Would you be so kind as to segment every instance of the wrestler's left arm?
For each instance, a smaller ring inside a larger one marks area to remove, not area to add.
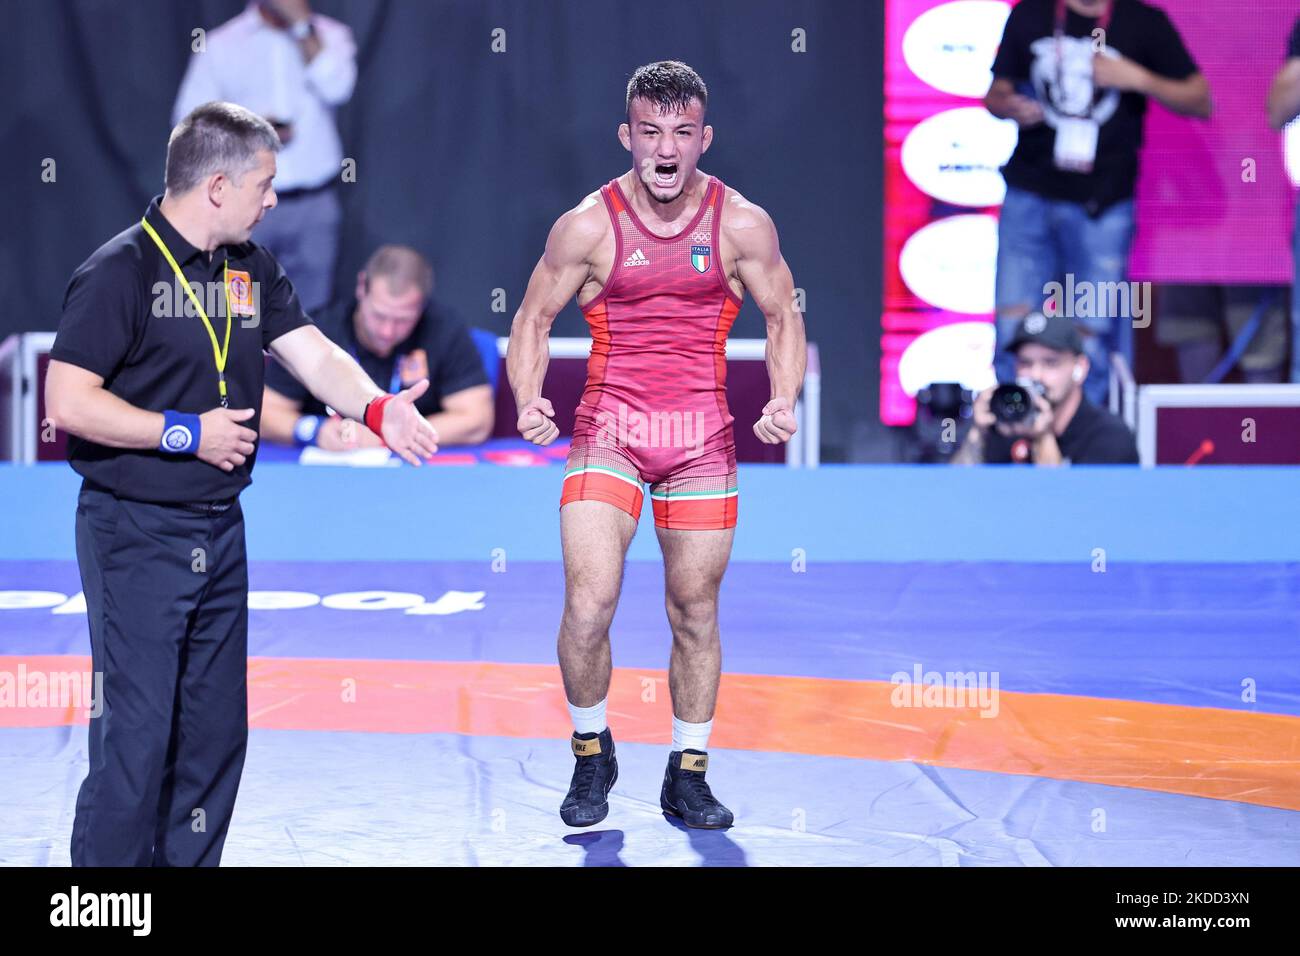
[[[770,216],[760,207],[737,196],[727,205],[723,223],[727,239],[736,255],[735,267],[738,277],[766,319],[766,359],[772,395],[754,426],[755,435],[766,444],[778,444],[787,441],[797,430],[793,409],[804,378],[807,354],[804,320],[796,299],[792,275],[781,253],[776,230]]]

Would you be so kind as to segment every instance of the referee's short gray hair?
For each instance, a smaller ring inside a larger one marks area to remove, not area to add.
[[[177,195],[184,194],[215,173],[223,173],[238,184],[243,175],[255,164],[257,151],[264,149],[277,153],[281,146],[279,136],[267,120],[243,107],[229,102],[210,102],[197,107],[178,123],[169,136],[165,172],[166,190]]]

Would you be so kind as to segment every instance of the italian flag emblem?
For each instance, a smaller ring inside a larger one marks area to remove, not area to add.
[[[711,257],[711,247],[707,245],[691,245],[691,262],[696,271],[700,273],[706,273],[710,267]]]

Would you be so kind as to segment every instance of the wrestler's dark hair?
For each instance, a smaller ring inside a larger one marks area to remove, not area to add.
[[[642,66],[635,71],[627,86],[625,107],[630,124],[630,106],[633,99],[640,98],[656,105],[660,112],[682,112],[688,107],[692,99],[699,99],[702,109],[707,109],[707,88],[704,82],[694,70],[683,62],[670,60],[656,62]]]

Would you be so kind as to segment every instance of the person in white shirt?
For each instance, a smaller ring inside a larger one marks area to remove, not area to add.
[[[335,186],[342,168],[342,148],[334,118],[335,109],[350,100],[356,80],[356,48],[349,26],[310,10],[307,0],[253,0],[241,14],[207,33],[204,46],[192,55],[174,106],[173,123],[203,103],[219,100],[237,103],[269,120],[283,141],[274,185],[279,199],[276,217],[266,217],[251,238],[271,251],[284,268],[309,314],[331,301],[341,213]]]

